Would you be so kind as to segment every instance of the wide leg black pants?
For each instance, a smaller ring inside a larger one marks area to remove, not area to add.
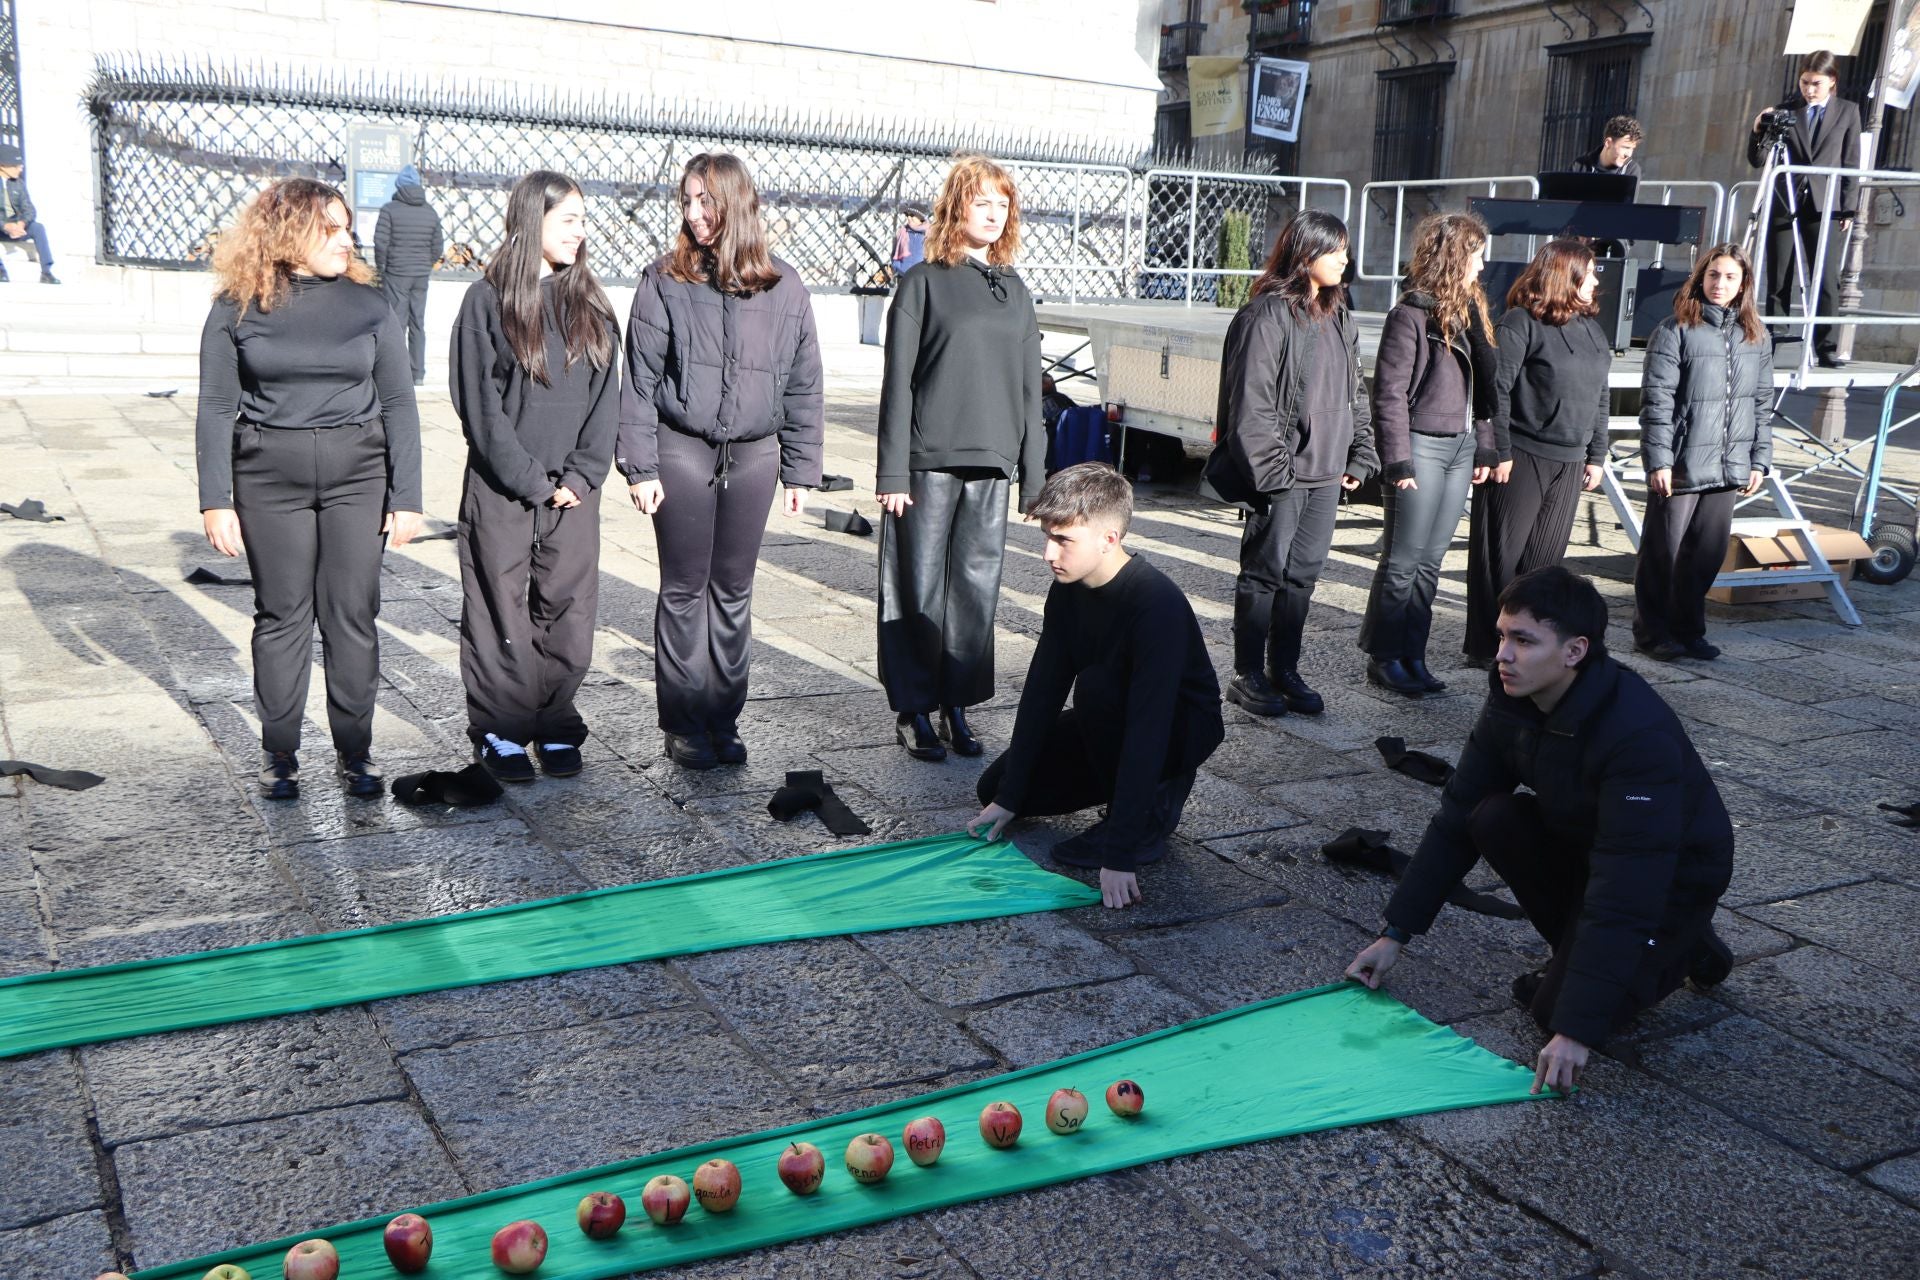
[[[1571,534],[1584,476],[1584,461],[1556,462],[1516,448],[1510,478],[1504,485],[1489,481],[1473,488],[1470,513],[1467,616],[1463,650],[1470,659],[1492,661],[1497,649],[1498,596],[1513,579],[1532,570],[1562,563]]]
[[[912,502],[903,516],[882,515],[879,557],[879,675],[895,713],[930,713],[941,707],[971,707],[994,696],[994,627],[1005,549],[1009,480],[995,470],[969,469],[911,471],[909,492]]]
[[[1647,649],[1666,640],[1684,644],[1704,638],[1706,630],[1706,596],[1725,558],[1738,493],[1731,488],[1705,492],[1648,497],[1635,573],[1635,610],[1633,628],[1635,644]]]
[[[1250,514],[1243,525],[1234,603],[1234,663],[1237,674],[1252,674],[1265,668],[1276,675],[1297,670],[1311,596],[1327,559],[1337,519],[1340,489],[1337,482],[1311,488],[1296,488],[1272,495],[1266,510]]]

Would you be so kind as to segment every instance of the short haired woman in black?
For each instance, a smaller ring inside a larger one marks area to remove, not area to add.
[[[1343,222],[1326,212],[1304,211],[1288,222],[1252,289],[1252,297],[1231,322],[1224,345],[1216,423],[1220,436],[1206,470],[1220,496],[1252,508],[1243,526],[1234,610],[1234,675],[1225,697],[1255,715],[1320,714],[1325,703],[1298,672],[1309,602],[1330,548],[1341,489],[1354,489],[1378,469],[1370,409],[1358,357],[1356,324],[1347,308],[1343,279],[1348,263],[1348,236]]]
[[[879,573],[879,674],[897,718],[896,737],[910,755],[923,761],[982,754],[964,711],[994,695],[994,622],[1004,555],[1009,481],[1018,472],[1022,510],[1036,499],[1045,479],[1039,330],[1032,297],[1012,268],[1021,240],[1017,189],[1007,171],[982,156],[959,159],[942,185],[924,246],[925,260],[902,274],[889,311],[878,435],[876,496],[883,509]]]
[[[1661,322],[1649,339],[1643,375],[1642,451],[1649,491],[1635,575],[1635,646],[1659,660],[1716,658],[1720,650],[1706,640],[1705,599],[1724,558],[1737,496],[1755,494],[1770,466],[1773,401],[1772,349],[1754,306],[1755,283],[1750,261],[1740,246],[1728,242],[1703,252],[1675,302],[1674,316]]]
[[[563,174],[538,169],[522,178],[509,195],[503,242],[463,300],[452,338],[451,392],[470,447],[457,529],[463,592],[461,655],[473,749],[487,770],[502,781],[532,781],[535,771],[530,746],[549,777],[578,774],[586,727],[573,702],[590,662],[597,609],[600,489],[610,468],[618,416],[618,320],[586,261],[586,205],[579,185]]]
[[[1608,443],[1610,346],[1597,321],[1595,256],[1590,248],[1574,240],[1553,240],[1543,247],[1509,290],[1506,310],[1495,329],[1498,349],[1494,411],[1494,444],[1498,460],[1490,483],[1474,488],[1470,525],[1465,652],[1470,665],[1489,667],[1495,654],[1499,594],[1517,575],[1563,561],[1581,492],[1600,486]]]
[[[324,647],[328,718],[339,772],[350,795],[379,795],[384,781],[370,754],[379,674],[377,628],[383,542],[403,547],[422,527],[419,427],[404,333],[354,249],[350,211],[338,190],[312,179],[294,178],[274,182],[249,204],[216,250],[213,267],[220,284],[201,338],[196,437],[200,505],[207,539],[222,554],[249,556],[256,598],[252,646],[255,703],[266,757],[258,781],[269,798],[294,799],[299,789],[298,750],[312,664],[311,637],[317,619]]]
[[[820,484],[824,425],[821,363],[809,293],[792,267],[769,254],[752,177],[736,156],[698,154],[686,165],[678,187],[683,223],[674,248],[644,270],[636,287],[627,334],[628,362],[616,460],[637,509],[653,517],[661,579],[655,617],[655,683],[666,754],[684,768],[703,769],[747,760],[737,721],[747,699],[754,573],[777,483],[785,488],[781,510],[790,518],[802,513],[805,491]]]
[[[1489,235],[1484,221],[1471,213],[1435,213],[1418,225],[1406,291],[1385,319],[1376,365],[1373,418],[1383,464],[1385,548],[1374,577],[1357,643],[1369,654],[1368,681],[1411,698],[1447,687],[1428,670],[1425,658],[1441,566],[1465,507],[1470,486],[1486,481],[1495,461],[1491,420],[1497,356],[1480,276]]]

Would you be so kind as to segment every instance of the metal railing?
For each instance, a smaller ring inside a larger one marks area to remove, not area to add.
[[[1455,0],[1380,0],[1378,24],[1385,26],[1424,21],[1449,19],[1455,16]]]
[[[1190,307],[1196,300],[1213,302],[1220,277],[1258,275],[1257,263],[1246,269],[1229,269],[1218,261],[1217,238],[1227,212],[1242,212],[1250,217],[1249,245],[1270,244],[1287,218],[1308,207],[1314,189],[1339,191],[1341,220],[1351,223],[1352,185],[1344,180],[1294,176],[1258,175],[1155,168],[1141,177],[1149,235],[1142,259],[1140,297],[1182,298]],[[1285,200],[1287,188],[1298,188],[1297,197],[1290,203]]]
[[[1714,243],[1723,222],[1727,199],[1727,189],[1718,182],[1703,180],[1687,180],[1661,181],[1642,179],[1637,190],[1644,195],[1650,187],[1660,189],[1660,205],[1672,205],[1674,191],[1678,189],[1705,189],[1713,195],[1712,210],[1705,223],[1706,243]],[[1663,243],[1657,246],[1652,265],[1657,268],[1663,265],[1665,251],[1669,247]]]
[[[1401,254],[1406,218],[1406,195],[1411,190],[1484,187],[1487,197],[1497,196],[1501,185],[1520,185],[1525,187],[1529,198],[1537,198],[1540,189],[1535,175],[1522,174],[1487,177],[1379,181],[1367,183],[1361,190],[1361,216],[1355,272],[1357,280],[1395,282],[1401,277]],[[1367,259],[1369,214],[1376,207],[1385,216],[1385,206],[1377,205],[1373,192],[1393,191],[1392,222],[1392,260],[1387,273],[1369,272]]]

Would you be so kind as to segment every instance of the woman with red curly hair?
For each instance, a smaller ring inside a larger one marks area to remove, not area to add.
[[[1470,666],[1491,667],[1498,645],[1495,632],[1500,592],[1519,575],[1563,561],[1581,492],[1599,487],[1608,444],[1610,346],[1597,321],[1595,256],[1589,247],[1574,240],[1553,240],[1542,248],[1508,291],[1507,310],[1498,323],[1493,435],[1496,460],[1490,483],[1474,487],[1471,512],[1464,649]]]
[[[902,274],[888,317],[878,437],[876,496],[883,510],[879,570],[879,674],[897,718],[897,740],[915,759],[942,760],[950,749],[961,756],[979,756],[983,749],[967,722],[964,711],[994,694],[994,621],[1004,553],[1009,481],[1018,473],[1022,511],[1035,500],[1045,479],[1039,330],[1032,297],[1012,268],[1021,241],[1018,189],[1006,170],[982,156],[959,159],[946,178],[933,211],[923,262]]]
[[[254,690],[265,758],[259,781],[269,799],[293,799],[299,791],[298,751],[311,667],[311,636],[317,619],[324,647],[329,722],[340,776],[352,796],[377,796],[384,786],[370,753],[378,674],[377,618],[382,545],[404,546],[422,527],[419,426],[405,336],[354,248],[350,213],[339,191],[313,179],[275,181],[246,207],[213,256],[219,287],[202,335],[196,441],[200,502],[207,539],[222,554],[249,556],[255,591]]]

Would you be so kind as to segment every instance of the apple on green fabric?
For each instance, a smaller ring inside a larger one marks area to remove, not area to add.
[[[644,1187],[642,1197],[643,1208],[651,1220],[659,1226],[673,1226],[682,1220],[691,1201],[691,1192],[686,1182],[675,1175],[661,1174],[651,1179]]]
[[[1049,1130],[1058,1135],[1067,1135],[1078,1131],[1086,1119],[1089,1109],[1086,1097],[1077,1089],[1067,1087],[1056,1090],[1049,1100],[1045,1114],[1045,1121]]]
[[[383,1247],[393,1267],[403,1274],[414,1274],[426,1269],[432,1250],[432,1234],[430,1225],[418,1214],[406,1213],[397,1216],[388,1223],[383,1233]]]
[[[1016,1106],[1006,1101],[994,1101],[982,1110],[979,1120],[980,1132],[987,1143],[997,1149],[1011,1148],[1017,1142],[1023,1125],[1023,1120]]]
[[[298,1243],[289,1250],[283,1262],[284,1280],[337,1280],[340,1270],[340,1261],[335,1246],[323,1239],[311,1239]]]
[[[600,1191],[590,1193],[579,1202],[576,1212],[577,1224],[587,1237],[598,1240],[610,1238],[619,1231],[627,1216],[627,1208],[622,1198],[611,1192]]]
[[[918,1118],[908,1123],[903,1133],[903,1143],[913,1163],[922,1167],[932,1166],[938,1161],[943,1150],[946,1138],[943,1123],[936,1117],[930,1115]]]
[[[537,1269],[545,1259],[549,1244],[547,1234],[539,1224],[530,1220],[520,1220],[508,1224],[497,1231],[491,1240],[491,1254],[494,1265],[502,1271],[514,1275],[527,1274]]]
[[[707,1213],[723,1213],[731,1211],[738,1202],[743,1187],[739,1169],[730,1161],[717,1158],[701,1164],[695,1171],[692,1182],[694,1197]]]
[[[817,1191],[824,1177],[825,1162],[823,1153],[813,1143],[797,1142],[789,1145],[779,1158],[776,1172],[785,1186],[796,1195],[809,1195]]]
[[[847,1168],[854,1179],[863,1184],[874,1184],[886,1179],[894,1161],[894,1152],[890,1141],[878,1132],[857,1135],[850,1143],[845,1156]]]
[[[1123,1079],[1110,1085],[1106,1092],[1106,1101],[1112,1111],[1118,1116],[1129,1118],[1140,1114],[1144,1106],[1144,1095],[1140,1085],[1133,1081]]]

